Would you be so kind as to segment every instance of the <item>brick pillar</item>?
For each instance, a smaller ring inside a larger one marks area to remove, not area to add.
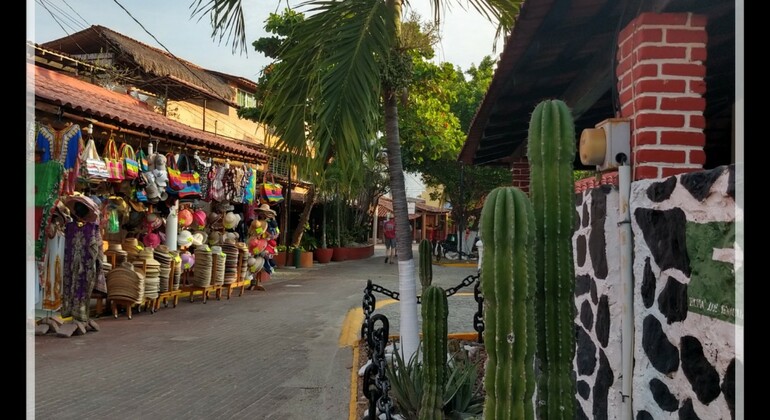
[[[703,114],[706,104],[703,95],[706,90],[704,78],[706,73],[706,17],[691,13],[644,13],[635,18],[619,34],[616,72],[621,109],[621,116],[631,120],[631,150],[634,180],[654,178],[663,178],[682,173],[702,170],[705,159],[703,147],[705,143],[705,120]]]
[[[513,161],[511,168],[512,174],[512,185],[527,193],[529,192],[530,178],[530,172],[528,160],[525,156]]]

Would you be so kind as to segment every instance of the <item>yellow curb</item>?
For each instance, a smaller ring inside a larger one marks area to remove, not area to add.
[[[349,414],[349,420],[356,420],[357,409],[358,375],[358,369],[357,364],[359,357],[359,346],[355,345],[353,347],[353,362],[351,370],[351,386],[350,391]]]

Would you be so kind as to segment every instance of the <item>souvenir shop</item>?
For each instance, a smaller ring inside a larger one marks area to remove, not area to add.
[[[55,315],[83,322],[101,315],[132,317],[132,311],[156,311],[162,305],[175,307],[180,298],[206,301],[209,297],[226,298],[249,289],[258,291],[274,270],[273,258],[280,230],[276,219],[281,187],[267,179],[268,156],[251,147],[236,143],[241,152],[225,151],[194,138],[176,138],[168,133],[153,136],[152,131],[141,132],[80,116],[70,119],[59,109],[57,114],[39,114],[29,133],[35,156],[35,206],[36,314]]]

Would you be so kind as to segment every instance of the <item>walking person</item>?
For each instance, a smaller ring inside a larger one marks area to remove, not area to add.
[[[396,251],[396,228],[395,221],[391,213],[387,213],[386,220],[383,224],[383,234],[386,251],[385,263],[393,263],[397,256]]]

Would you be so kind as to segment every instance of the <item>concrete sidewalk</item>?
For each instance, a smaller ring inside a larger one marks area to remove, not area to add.
[[[363,291],[368,280],[393,291],[398,291],[398,264],[384,264],[384,246],[376,245],[374,256],[368,259],[325,264],[303,269],[283,268],[264,284],[266,291],[249,291],[229,299],[190,302],[184,298],[176,308],[163,306],[154,314],[147,312],[135,313],[133,318],[104,316],[96,319],[102,330],[65,339],[50,335],[35,337],[35,358],[28,363],[35,373],[34,396],[27,403],[38,419],[144,418],[229,419],[350,419],[351,387],[351,374],[359,369],[353,359],[353,347],[343,340],[352,331],[359,332]],[[450,332],[473,332],[473,315],[477,309],[471,286],[450,298]],[[456,267],[434,265],[434,282],[446,288],[457,285],[467,276],[476,274],[476,266]],[[379,312],[389,317],[391,334],[398,335],[399,315],[398,304],[388,303],[387,297],[376,294]]]

